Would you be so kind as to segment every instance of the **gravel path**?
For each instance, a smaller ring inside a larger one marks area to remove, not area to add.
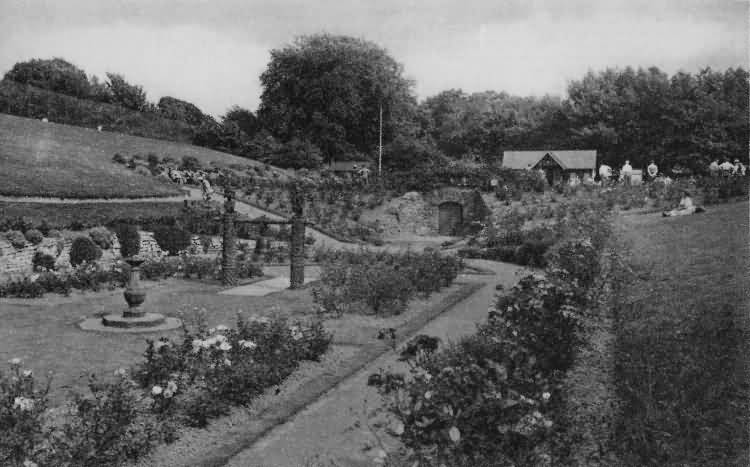
[[[289,466],[314,465],[371,465],[379,446],[379,437],[387,449],[394,449],[398,442],[386,436],[385,429],[388,421],[374,419],[369,421],[365,415],[382,406],[376,390],[366,385],[367,377],[381,367],[402,371],[406,368],[403,363],[397,361],[397,353],[390,351],[341,383],[320,399],[299,413],[291,420],[276,427],[254,445],[232,458],[227,465],[231,467]],[[454,341],[475,331],[477,324],[486,318],[487,310],[495,295],[495,284],[500,283],[507,287],[516,283],[518,267],[505,264],[482,261],[471,262],[495,272],[496,276],[464,276],[462,280],[473,282],[490,282],[478,291],[426,325],[419,333],[440,337],[444,341]]]

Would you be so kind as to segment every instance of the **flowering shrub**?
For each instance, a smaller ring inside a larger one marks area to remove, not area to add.
[[[186,330],[180,343],[165,338],[149,343],[144,356],[144,361],[134,370],[135,379],[144,389],[157,390],[161,396],[174,399],[174,410],[179,412],[187,424],[194,426],[204,426],[210,419],[225,413],[230,405],[246,404],[269,387],[279,384],[296,368],[301,360],[318,360],[330,345],[331,337],[318,322],[308,325],[297,323],[291,326],[284,318],[244,321],[240,320],[236,329],[220,326],[208,330],[201,328],[194,332]]]
[[[56,259],[51,255],[44,253],[40,251],[36,251],[32,259],[32,265],[35,270],[55,270],[55,265]]]
[[[127,461],[135,460],[151,450],[157,443],[174,440],[174,426],[154,416],[149,408],[155,402],[149,400],[127,377],[125,372],[117,374],[114,381],[102,382],[91,376],[89,383],[89,396],[75,394],[66,422],[54,430],[51,442],[51,449],[39,456],[40,464],[47,465],[93,467],[105,465],[119,465]]]
[[[32,371],[22,368],[20,359],[15,358],[10,361],[10,374],[0,373],[0,465],[21,465],[42,443],[44,435],[43,416],[47,406],[47,394],[49,390],[49,380],[45,386],[39,386],[34,380]]]
[[[490,311],[487,322],[479,326],[476,334],[464,338],[455,345],[432,352],[421,351],[408,356],[409,376],[387,373],[370,379],[388,402],[388,409],[398,418],[392,433],[399,435],[407,450],[405,465],[501,465],[551,465],[552,446],[561,436],[564,401],[562,378],[573,362],[578,348],[585,340],[585,310],[590,303],[592,289],[598,276],[600,253],[609,231],[602,215],[603,203],[576,202],[569,207],[559,230],[568,240],[557,245],[546,257],[548,264],[544,275],[534,274],[522,278],[515,287],[499,297]]]
[[[403,311],[411,298],[418,292],[426,296],[452,283],[462,266],[461,260],[451,257],[443,257],[435,251],[427,251],[423,253],[414,253],[394,254],[381,252],[377,253],[361,251],[359,252],[316,252],[316,258],[322,262],[320,284],[313,288],[314,299],[322,311],[337,314],[352,312],[372,313],[380,315],[398,314]]]

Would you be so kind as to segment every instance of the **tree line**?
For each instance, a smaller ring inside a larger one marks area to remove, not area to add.
[[[748,158],[748,72],[740,67],[719,71],[706,68],[694,74],[681,71],[671,76],[655,67],[614,69],[592,72],[568,84],[567,97],[522,97],[495,90],[469,94],[457,89],[446,90],[419,103],[414,92],[414,82],[405,77],[403,67],[382,47],[369,41],[345,36],[318,34],[299,37],[284,47],[271,51],[271,60],[261,76],[262,94],[257,113],[234,105],[217,122],[193,104],[173,97],[163,97],[155,104],[148,102],[142,87],[128,83],[121,74],[109,73],[104,83],[62,59],[32,60],[16,64],[3,78],[82,98],[114,103],[142,112],[155,112],[167,118],[184,121],[195,127],[193,143],[292,168],[314,168],[333,160],[376,160],[381,126],[384,149],[384,165],[387,169],[406,170],[468,156],[498,163],[504,150],[543,149],[597,149],[601,162],[620,166],[627,158],[635,166],[646,166],[651,159],[664,168],[704,172],[712,159]]]

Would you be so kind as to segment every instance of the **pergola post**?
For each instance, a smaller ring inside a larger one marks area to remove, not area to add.
[[[222,284],[226,286],[233,286],[237,285],[236,267],[236,237],[235,224],[237,217],[235,210],[235,192],[228,188],[224,190],[226,200],[224,205],[225,209],[223,217],[223,231],[222,254]]]

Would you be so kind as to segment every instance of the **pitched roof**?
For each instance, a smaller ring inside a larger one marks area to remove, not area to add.
[[[596,167],[596,150],[565,150],[561,151],[555,150],[553,151],[504,151],[502,164],[504,168],[519,169],[532,169],[545,155],[549,154],[565,170],[570,170],[593,169]]]

